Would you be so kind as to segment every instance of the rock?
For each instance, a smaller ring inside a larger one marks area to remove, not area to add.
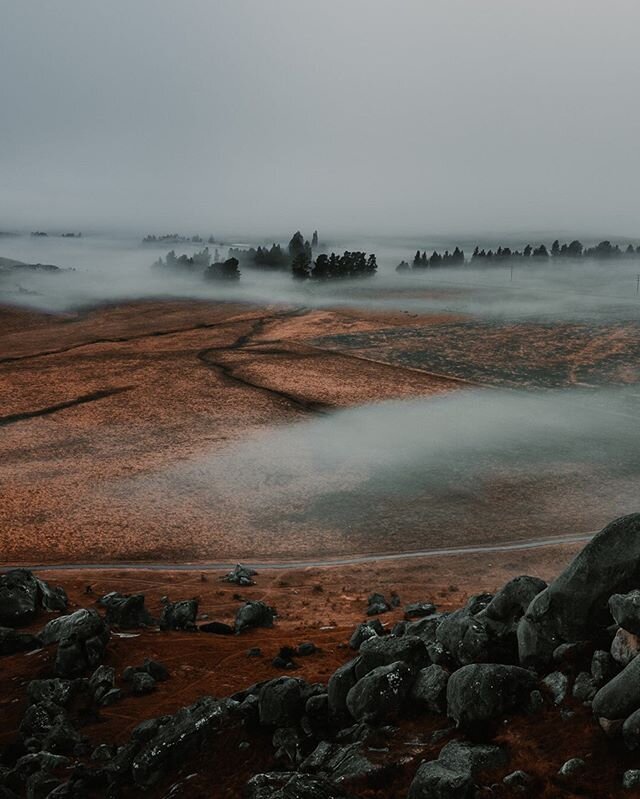
[[[366,611],[366,615],[370,616],[385,613],[391,610],[391,606],[386,601],[383,595],[379,593],[374,593],[369,596],[367,601],[368,605]]]
[[[406,619],[416,619],[430,616],[436,613],[436,606],[429,602],[419,602],[406,605],[404,610]]]
[[[571,758],[562,765],[558,772],[558,776],[565,779],[570,779],[575,777],[584,771],[586,767],[586,764],[584,760],[580,758]]]
[[[598,719],[599,725],[607,737],[614,738],[621,734],[623,725],[623,720],[620,719],[616,720],[610,720],[602,717]]]
[[[347,707],[352,717],[359,721],[374,722],[389,718],[395,718],[400,714],[411,687],[412,674],[410,668],[403,662],[399,661],[394,663],[377,667],[370,671],[358,681],[348,693],[346,700]]]
[[[21,633],[10,627],[0,627],[0,655],[8,655],[15,654],[19,652],[30,651],[40,647],[41,643],[37,636],[27,633]]]
[[[89,690],[89,683],[85,680],[74,680],[56,678],[52,679],[32,680],[27,687],[27,698],[29,704],[47,703],[64,707],[68,706],[77,695],[79,691]]]
[[[384,633],[384,629],[382,624],[379,619],[372,619],[358,625],[354,631],[349,642],[349,646],[357,651],[364,641],[376,636],[382,636]]]
[[[630,769],[624,772],[622,780],[622,785],[624,789],[629,790],[640,786],[640,769]]]
[[[291,772],[276,772],[272,773],[258,774],[251,778],[245,787],[243,796],[247,799],[348,799],[341,789],[330,782],[321,777]]]
[[[437,760],[428,761],[420,766],[411,784],[407,799],[471,799],[475,776],[484,770],[494,769],[504,765],[507,761],[506,753],[497,746],[485,745],[476,745],[459,741],[452,741],[443,747]]]
[[[597,691],[597,686],[591,674],[587,672],[580,672],[576,677],[573,685],[572,694],[575,699],[581,702],[590,702],[594,697]]]
[[[303,680],[290,677],[281,677],[269,681],[261,686],[258,695],[259,720],[261,725],[279,727],[295,726],[303,714],[306,699],[304,695],[306,684]]]
[[[553,652],[552,658],[554,662],[563,665],[574,664],[588,654],[591,648],[590,642],[586,641],[581,642],[567,643],[560,644]]]
[[[430,664],[430,659],[425,642],[416,636],[407,635],[400,637],[389,635],[382,637],[373,637],[363,642],[360,648],[360,657],[356,669],[356,674],[359,679],[374,668],[401,661],[415,673],[420,669]]]
[[[235,632],[233,627],[224,623],[213,621],[198,626],[199,631],[202,632],[223,635],[231,635]]]
[[[335,671],[329,680],[327,688],[329,711],[332,716],[339,718],[343,716],[347,713],[347,706],[346,701],[348,693],[357,682],[356,669],[360,659],[357,658],[344,664]]]
[[[164,605],[159,625],[161,630],[187,630],[192,631],[196,629],[196,620],[198,612],[198,601],[195,599],[183,600],[174,603],[167,601]]]
[[[248,567],[243,566],[237,563],[233,570],[223,577],[221,580],[243,586],[250,586],[255,585],[255,581],[252,579],[258,572]]]
[[[610,613],[617,624],[622,628],[633,635],[640,636],[640,590],[636,589],[626,594],[614,594],[609,599],[608,605]]]
[[[275,610],[264,603],[260,601],[247,601],[237,612],[235,623],[235,629],[238,634],[247,629],[258,627],[272,627],[275,616]]]
[[[543,591],[534,598],[518,626],[518,640],[520,663],[524,666],[539,667],[550,662],[554,650],[562,643],[598,639],[612,622],[607,602],[613,593],[631,590],[640,580],[640,513],[616,519],[592,539],[561,574]]]
[[[260,657],[262,654],[261,649],[258,647],[251,647],[247,652],[247,656],[250,657]]]
[[[62,588],[52,588],[45,582],[35,577],[32,572],[26,569],[19,568],[10,570],[0,575],[0,625],[5,625],[9,627],[18,627],[29,623],[34,620],[40,607],[50,611],[65,611],[67,606],[67,596]]]
[[[544,698],[539,690],[536,689],[530,692],[527,708],[528,712],[532,713],[536,713],[544,708],[545,702]]]
[[[604,718],[611,721],[625,719],[632,713],[640,707],[640,657],[633,660],[616,676],[602,687],[595,695],[592,706],[594,715],[599,718]]]
[[[517,770],[503,777],[503,783],[511,788],[518,789],[526,789],[534,782],[534,778],[527,773],[521,770]]]
[[[136,786],[145,788],[151,786],[172,768],[183,764],[187,756],[197,751],[204,746],[212,734],[220,730],[230,721],[237,704],[231,700],[216,700],[211,697],[204,697],[192,705],[181,709],[173,715],[160,722],[154,735],[143,744],[131,762],[131,776]]]
[[[596,650],[593,654],[591,664],[591,673],[596,685],[600,686],[611,679],[615,675],[617,668],[609,652],[602,650]]]
[[[102,700],[115,686],[115,668],[100,665],[95,671],[89,679],[89,685],[93,693],[95,700],[98,704],[102,704]]]
[[[303,657],[309,656],[314,654],[319,650],[313,642],[303,642],[297,646],[296,653],[298,656]]]
[[[129,595],[112,592],[100,598],[99,603],[106,608],[106,620],[108,624],[125,629],[131,629],[153,625],[154,621],[145,606],[145,597],[141,594]]]
[[[27,707],[19,728],[21,738],[25,741],[33,739],[37,742],[39,748],[49,752],[60,754],[72,754],[78,744],[83,743],[84,739],[75,729],[71,723],[65,710],[61,707],[51,703],[41,702]]]
[[[470,664],[459,669],[450,676],[447,687],[447,713],[460,726],[466,727],[492,720],[525,706],[531,692],[535,687],[536,681],[534,675],[526,669],[514,666],[495,664]]]
[[[149,674],[145,672],[139,671],[133,675],[131,682],[131,688],[134,695],[144,695],[152,692],[156,686],[156,680]]]
[[[631,714],[624,722],[622,729],[623,740],[626,748],[631,751],[640,748],[640,708]]]
[[[417,705],[435,714],[445,714],[447,705],[446,694],[449,672],[437,664],[433,664],[420,670],[411,689],[411,697]]]
[[[561,672],[555,671],[546,676],[541,682],[550,692],[554,702],[554,704],[558,705],[562,703],[566,697],[568,686],[568,677]]]
[[[80,609],[72,613],[52,620],[47,623],[39,635],[44,645],[58,642],[74,634],[85,640],[95,637],[104,638],[106,643],[109,637],[108,627],[95,609]]]
[[[640,652],[640,637],[628,632],[620,627],[613,639],[610,652],[614,661],[624,667],[634,659]]]
[[[366,748],[360,740],[347,745],[322,741],[316,748],[301,764],[299,768],[300,772],[319,774],[331,780],[332,782],[347,785],[351,782],[367,780],[381,770],[380,766],[372,762],[366,755]]]

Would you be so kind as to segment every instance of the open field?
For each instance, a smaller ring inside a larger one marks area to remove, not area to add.
[[[542,469],[477,463],[483,479],[459,471],[469,456],[450,468],[443,484],[404,469],[402,486],[344,452],[344,467],[321,468],[305,436],[342,436],[331,420],[335,411],[387,400],[461,396],[477,382],[536,385],[606,380],[633,381],[637,378],[637,326],[563,327],[560,346],[550,325],[487,325],[469,319],[344,309],[337,311],[205,303],[155,301],[103,307],[81,313],[50,315],[6,309],[0,317],[0,477],[4,491],[0,512],[0,542],[5,562],[221,561],[246,558],[266,560],[414,550],[589,532],[617,513],[634,508],[637,480],[636,466],[611,469],[608,462],[559,458]],[[369,459],[373,463],[401,446],[377,441]],[[405,415],[400,406],[391,420],[391,431]],[[367,423],[355,415],[346,430]]]

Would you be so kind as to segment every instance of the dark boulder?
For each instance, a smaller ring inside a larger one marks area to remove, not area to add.
[[[548,675],[541,681],[543,686],[548,690],[553,700],[554,704],[558,705],[562,703],[566,697],[569,681],[567,676],[563,673],[559,671],[554,671]]]
[[[377,636],[364,641],[360,648],[360,656],[356,671],[357,677],[360,678],[373,669],[382,666],[401,661],[411,669],[414,673],[431,663],[425,642],[416,636],[407,635],[399,637],[388,635],[381,637]]]
[[[281,677],[269,681],[261,686],[258,696],[259,721],[264,726],[283,727],[295,725],[304,713],[306,698],[305,694],[306,684],[303,680],[290,677]]]
[[[348,799],[345,793],[333,783],[321,777],[291,772],[275,772],[271,773],[258,774],[251,778],[245,787],[243,796],[247,799]]]
[[[609,652],[602,650],[596,650],[593,654],[591,662],[591,673],[596,685],[600,686],[609,681],[619,670],[616,664],[613,660]]]
[[[384,596],[379,593],[373,593],[368,598],[367,602],[366,615],[372,616],[373,615],[377,615],[385,613],[391,610],[391,606],[386,601]]]
[[[67,606],[67,597],[62,588],[52,588],[45,582],[35,577],[32,572],[26,569],[19,568],[10,570],[0,575],[0,625],[15,627],[27,624],[34,620],[40,607],[50,611],[65,611]]]
[[[233,627],[222,622],[212,621],[199,626],[199,631],[202,632],[220,635],[231,635],[235,632]]]
[[[329,711],[332,716],[339,718],[343,716],[347,713],[347,706],[346,701],[348,693],[357,682],[356,669],[361,658],[357,658],[344,664],[337,669],[329,679],[327,688]]]
[[[236,632],[240,633],[245,630],[257,627],[272,627],[275,616],[275,610],[261,601],[247,601],[244,605],[240,607],[236,614],[235,627]]]
[[[182,765],[186,757],[200,750],[207,742],[212,734],[223,728],[232,718],[236,703],[230,700],[216,700],[210,697],[204,697],[192,705],[183,708],[160,724],[155,734],[144,743],[131,762],[131,776],[135,785],[144,788],[151,786],[171,770]]]
[[[160,620],[160,630],[183,630],[192,631],[196,629],[196,621],[198,610],[198,601],[195,599],[183,600],[174,603],[165,601]]]
[[[623,667],[627,665],[640,653],[640,637],[625,630],[619,627],[612,641],[610,650],[611,656],[616,663]]]
[[[115,668],[101,665],[94,672],[89,679],[89,685],[95,699],[98,704],[102,704],[105,696],[111,692],[115,686]]]
[[[352,649],[358,650],[364,641],[376,636],[382,636],[384,633],[384,627],[378,618],[369,620],[358,625],[350,638],[349,645]]]
[[[589,672],[579,672],[576,676],[572,690],[572,696],[577,700],[583,702],[591,702],[597,691],[597,686],[593,678]]]
[[[296,654],[301,657],[306,657],[315,654],[318,650],[317,646],[312,642],[303,642],[296,647]]]
[[[28,633],[21,633],[10,627],[0,627],[0,655],[8,655],[15,654],[19,652],[30,651],[40,647],[41,643],[38,637]]]
[[[148,673],[141,671],[136,671],[131,680],[131,689],[133,694],[139,696],[150,693],[156,688],[156,680]]]
[[[621,672],[602,687],[594,697],[592,706],[593,712],[596,717],[612,721],[625,719],[632,713],[640,708],[640,657],[635,657]]]
[[[39,634],[39,637],[45,646],[57,642],[72,635],[77,635],[80,639],[87,640],[96,637],[109,641],[109,629],[99,614],[95,609],[79,609],[73,613],[59,617],[48,622]]]
[[[411,784],[407,799],[469,799],[473,796],[474,782],[477,775],[486,770],[492,770],[505,765],[508,759],[506,753],[497,746],[474,744],[458,741],[452,741],[443,747],[437,760],[425,762],[419,768]]]
[[[95,668],[103,658],[110,634],[108,627],[95,609],[81,609],[71,614],[60,617],[49,622],[38,635],[45,645],[58,642],[55,667],[56,675],[71,678],[80,676],[89,668]]]
[[[638,709],[629,716],[625,721],[622,727],[622,733],[625,746],[628,750],[637,750],[640,746],[640,709]]]
[[[608,605],[612,616],[616,623],[621,627],[632,634],[640,636],[640,590],[636,589],[626,594],[614,594],[609,599]]]
[[[437,664],[433,664],[420,670],[411,689],[411,697],[418,706],[436,714],[446,714],[447,701],[446,696],[449,672]]]
[[[299,770],[304,773],[311,773],[323,776],[338,784],[343,785],[368,780],[381,770],[381,766],[377,765],[367,755],[367,748],[360,740],[350,744],[334,743],[322,741],[300,765]]]
[[[447,713],[460,726],[469,727],[495,719],[526,706],[530,692],[536,688],[536,678],[530,671],[516,666],[496,664],[470,664],[459,669],[450,676],[447,687]]]
[[[430,616],[436,613],[436,606],[429,602],[419,602],[406,605],[404,611],[406,619],[416,619]]]
[[[225,581],[243,586],[250,586],[255,585],[255,581],[252,579],[258,572],[248,567],[242,566],[241,564],[237,564],[234,568],[221,579]]]
[[[522,665],[538,667],[551,661],[553,652],[560,643],[599,639],[612,621],[607,602],[612,594],[632,590],[640,581],[640,514],[633,514],[618,519],[607,526],[590,541],[558,578],[533,599],[518,627],[519,656]]]
[[[376,722],[387,719],[397,718],[403,709],[411,686],[412,678],[412,672],[404,662],[398,661],[387,665],[380,666],[370,671],[358,681],[348,693],[346,700],[347,707],[352,717],[358,721]]]
[[[100,598],[99,603],[106,608],[106,620],[108,624],[125,629],[131,629],[153,625],[154,621],[145,606],[145,598],[143,594],[126,595],[114,591]]]

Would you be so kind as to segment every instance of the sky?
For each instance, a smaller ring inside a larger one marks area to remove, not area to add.
[[[122,229],[150,232],[280,235],[295,229],[388,234],[507,231],[542,231],[633,236],[640,230],[640,105],[638,101],[640,4],[635,0],[367,0],[110,0],[107,4],[83,0],[0,0],[0,229]]]

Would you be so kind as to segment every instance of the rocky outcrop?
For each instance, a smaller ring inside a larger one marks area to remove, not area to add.
[[[470,727],[499,718],[509,713],[525,708],[531,691],[536,687],[536,678],[531,672],[520,667],[500,664],[470,664],[459,669],[450,676],[447,687],[447,713],[460,727]]]
[[[0,625],[11,627],[18,627],[33,622],[41,608],[47,611],[65,611],[67,607],[67,596],[63,589],[59,587],[53,588],[43,581],[34,576],[30,570],[18,568],[10,570],[0,575]]]

